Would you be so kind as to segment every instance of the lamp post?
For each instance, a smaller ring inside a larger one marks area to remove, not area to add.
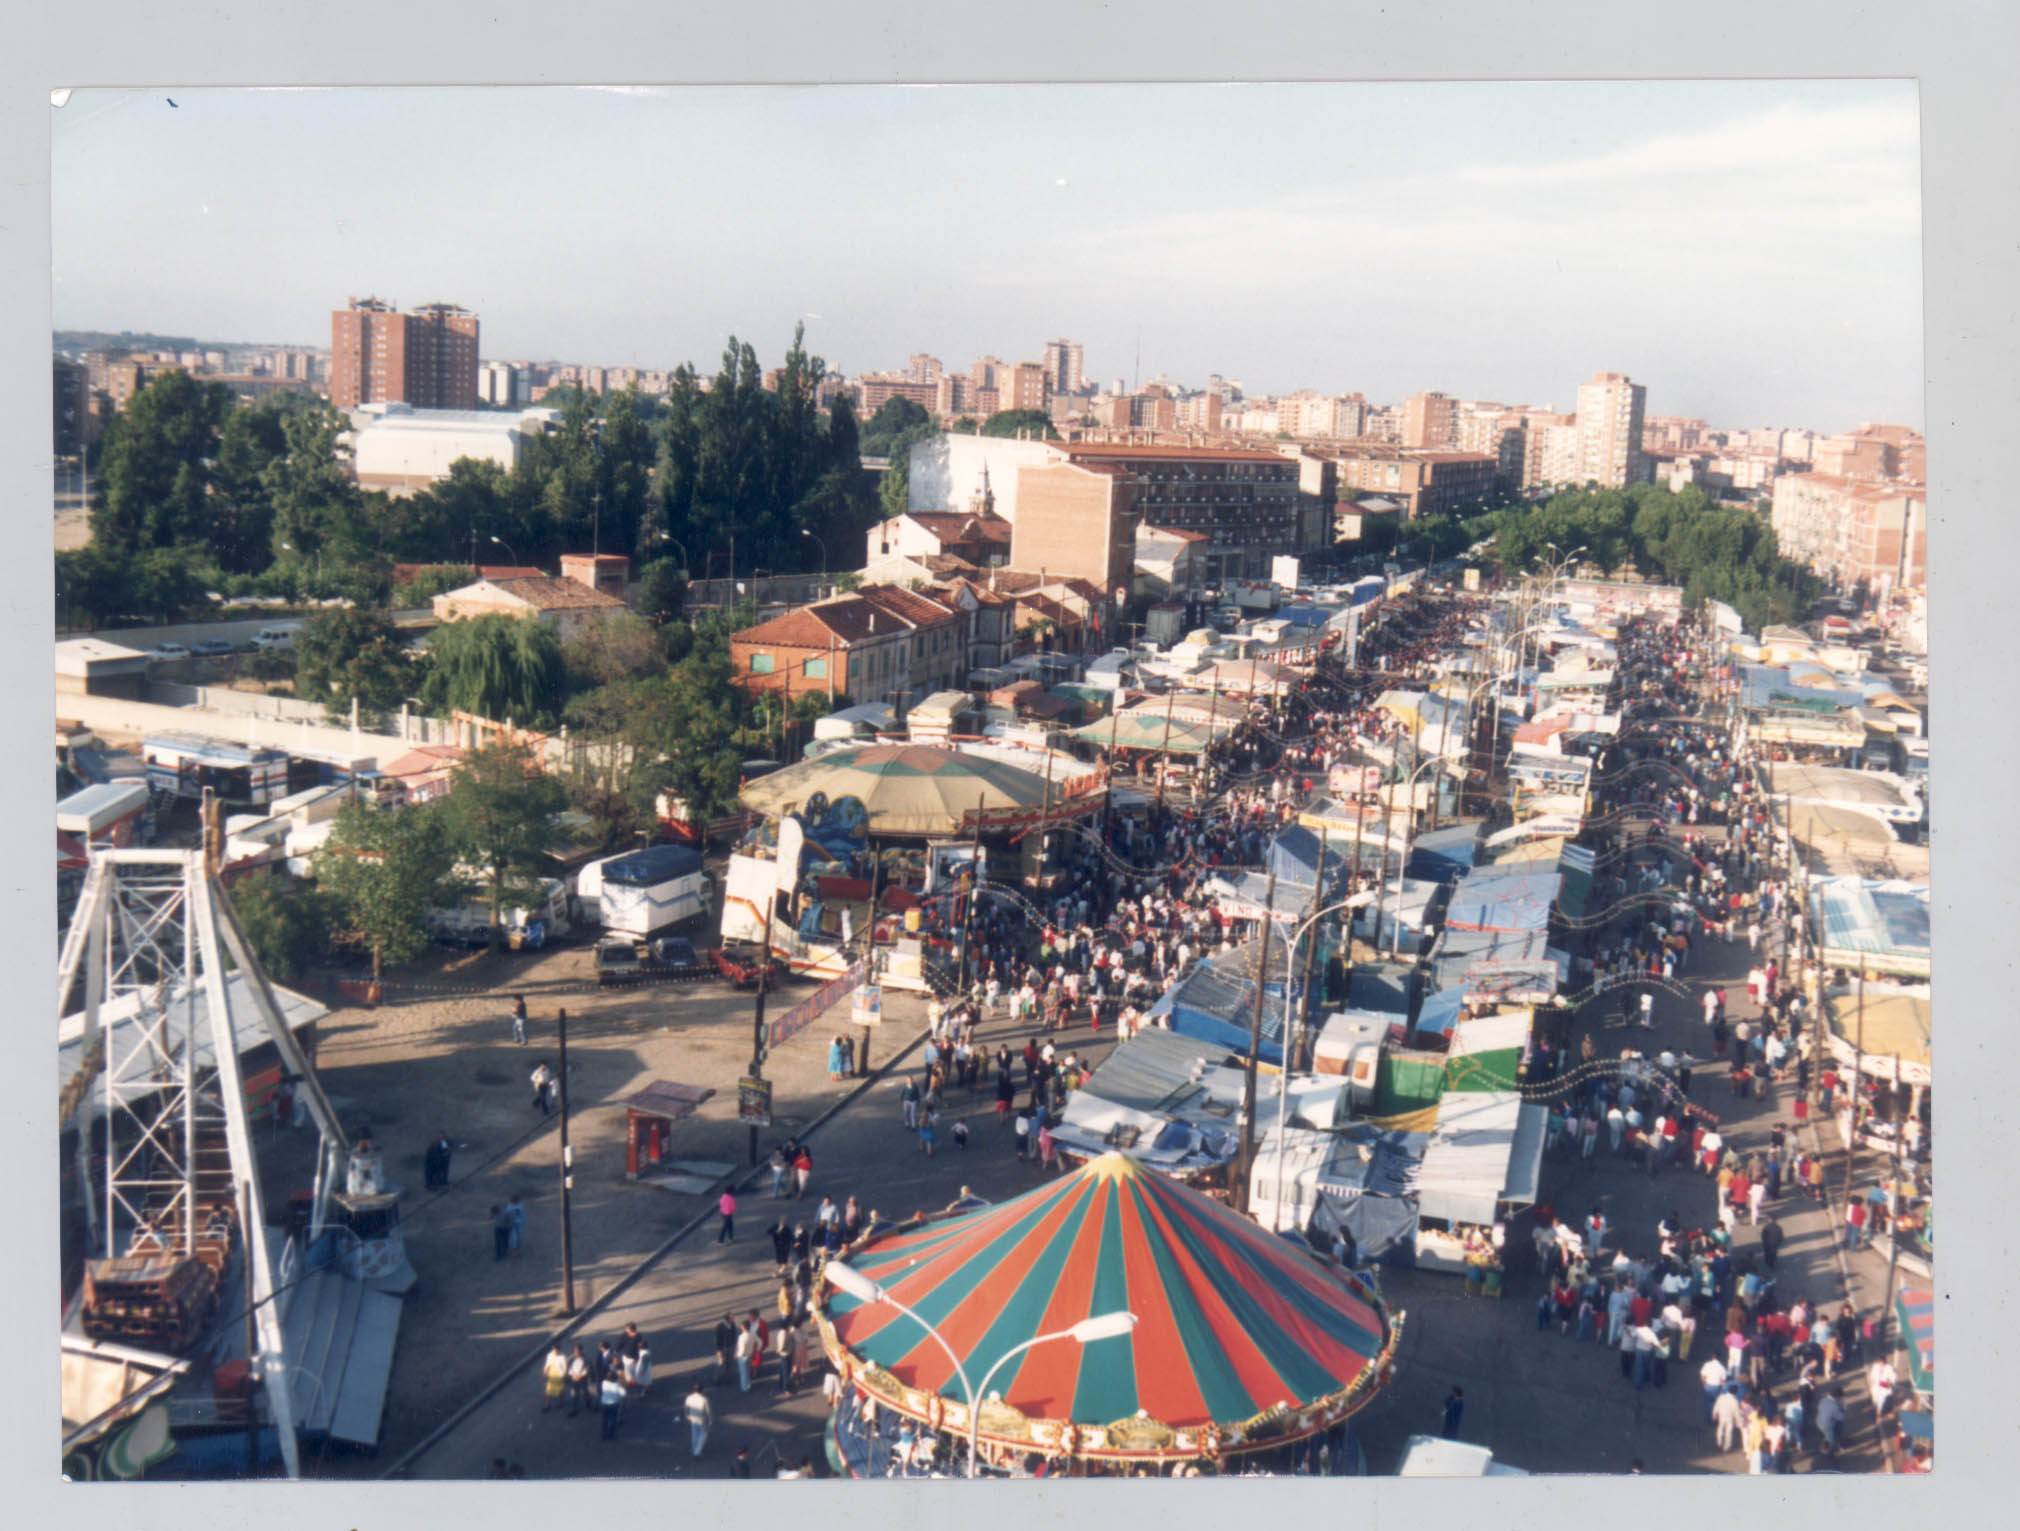
[[[878,1283],[843,1261],[830,1259],[823,1267],[824,1278],[840,1291],[864,1304],[888,1303],[900,1313],[918,1323],[946,1354],[953,1366],[969,1409],[971,1429],[975,1422],[976,1395],[959,1357],[938,1329]],[[974,1476],[974,1464],[971,1451],[970,1476]]]
[[[1400,946],[1402,884],[1406,875],[1413,836],[1414,803],[1406,800],[1406,819],[1403,850],[1398,870],[1398,893],[1391,950],[1391,957],[1399,956]],[[1393,783],[1385,792],[1383,875],[1386,880],[1386,847],[1393,815]],[[1440,763],[1442,757],[1434,755],[1421,760],[1402,784],[1413,794],[1416,778],[1428,766]],[[1375,933],[1377,949],[1379,949],[1379,925]]]
[[[971,1385],[959,1356],[937,1328],[878,1283],[841,1260],[830,1260],[823,1269],[826,1280],[840,1291],[865,1304],[885,1302],[921,1326],[950,1359],[963,1391],[968,1410],[969,1436],[968,1478],[978,1477],[979,1427],[979,1402],[986,1394],[987,1384],[1008,1360],[1042,1343],[1069,1338],[1082,1345],[1131,1333],[1138,1321],[1135,1313],[1124,1310],[1092,1316],[1063,1329],[1032,1337],[1010,1348],[984,1373],[981,1392]]]
[[[814,541],[820,552],[821,564],[821,576],[824,586],[826,582],[828,566],[825,545],[815,534],[811,529],[803,527],[799,529],[801,536]]]
[[[1124,1309],[1080,1320],[1066,1329],[1035,1336],[1009,1348],[985,1373],[979,1386],[977,1398],[971,1401],[969,1412],[969,1436],[968,1477],[978,1477],[979,1429],[979,1404],[989,1397],[988,1384],[999,1369],[1014,1357],[1041,1344],[1061,1339],[1070,1339],[1083,1346],[1096,1341],[1128,1335],[1138,1323],[1136,1314]]]
[[[488,537],[488,541],[504,548],[513,560],[514,567],[525,567],[520,562],[514,548],[504,539],[494,534]]]

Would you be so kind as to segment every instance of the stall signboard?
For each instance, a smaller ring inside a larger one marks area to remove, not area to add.
[[[866,1027],[881,1024],[881,988],[876,986],[864,986],[855,991],[852,1004],[852,1018],[855,1024]]]
[[[757,1127],[770,1127],[772,1119],[772,1083],[767,1080],[746,1077],[739,1080],[738,1095],[738,1120]]]

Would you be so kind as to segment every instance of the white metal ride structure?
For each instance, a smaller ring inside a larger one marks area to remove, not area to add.
[[[94,852],[58,965],[58,1022],[81,984],[84,1028],[76,1071],[62,1086],[61,1112],[76,1129],[78,1172],[93,1254],[112,1255],[140,1228],[181,1256],[194,1256],[219,1168],[205,1146],[226,1143],[258,1354],[248,1358],[261,1376],[288,1477],[299,1476],[296,1411],[240,1065],[240,1035],[253,1030],[272,1043],[320,1132],[311,1231],[321,1232],[348,1150],[341,1126],[283,1015],[235,912],[199,850],[116,849]],[[102,1137],[107,1146],[102,1183],[93,1184],[93,1150]]]

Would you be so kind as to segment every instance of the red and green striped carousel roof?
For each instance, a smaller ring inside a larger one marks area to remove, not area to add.
[[[1138,1315],[1133,1333],[1080,1345],[1065,1337],[1027,1350],[997,1372],[987,1390],[1030,1418],[1101,1424],[1142,1415],[1178,1430],[1246,1421],[1282,1403],[1295,1410],[1344,1393],[1376,1362],[1389,1332],[1384,1310],[1318,1260],[1203,1193],[1113,1152],[1056,1181],[1002,1203],[873,1242],[847,1256],[850,1264],[930,1322],[957,1352],[973,1386],[1016,1344],[1119,1309]],[[836,1339],[860,1360],[873,1362],[905,1385],[963,1403],[962,1387],[946,1351],[888,1301],[864,1304],[831,1288],[827,1308]]]

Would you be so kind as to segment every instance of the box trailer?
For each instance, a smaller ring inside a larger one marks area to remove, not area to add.
[[[683,845],[657,845],[598,863],[600,921],[607,933],[646,937],[706,913],[709,907],[701,853]]]

